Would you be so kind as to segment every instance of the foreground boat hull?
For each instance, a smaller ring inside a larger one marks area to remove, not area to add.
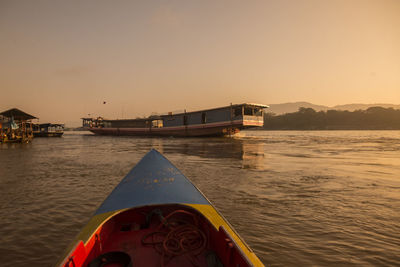
[[[210,262],[214,262],[218,266],[264,266],[261,262],[233,229],[231,225],[222,217],[198,189],[175,167],[157,151],[152,150],[139,162],[106,199],[79,235],[64,258],[58,266],[100,266],[99,263],[108,261],[126,266],[210,266]]]

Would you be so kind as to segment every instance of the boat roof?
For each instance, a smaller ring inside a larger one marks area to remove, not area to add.
[[[269,106],[268,105],[253,103],[243,103],[239,104],[234,104],[227,106],[213,108],[198,110],[186,112],[173,113],[171,112],[167,114],[155,115],[150,115],[150,116],[146,118],[126,119],[107,119],[100,117],[96,119],[94,118],[84,117],[80,119],[84,120],[97,120],[101,119],[103,121],[147,121],[151,120],[162,119],[162,117],[167,117],[173,115],[179,115],[195,113],[208,111],[222,109],[231,107],[246,106],[250,106],[262,108],[269,108]]]
[[[8,118],[12,118],[12,117],[16,120],[25,120],[36,119],[38,118],[34,116],[24,112],[16,108],[11,108],[13,109],[10,109],[0,113],[0,115],[1,115]]]
[[[156,150],[154,149],[147,153],[116,187],[101,205],[98,209],[95,214],[99,214],[118,210],[149,205],[164,204],[210,204],[203,194],[167,159]]]
[[[222,109],[231,107],[246,106],[252,106],[262,108],[266,108],[270,107],[268,105],[252,103],[242,103],[240,104],[234,104],[227,106],[213,108],[198,110],[186,112],[174,113],[173,115],[187,114],[191,113],[195,113],[208,111]],[[169,116],[171,115],[163,114],[164,115],[160,115],[160,117],[164,117]]]
[[[254,106],[264,108],[269,108],[269,106],[264,104],[252,103],[245,103],[241,104],[237,104],[239,105],[243,105]]]

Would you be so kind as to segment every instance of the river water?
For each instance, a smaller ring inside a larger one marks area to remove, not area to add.
[[[94,136],[87,132],[66,132],[62,138],[37,138],[30,144],[0,144],[0,266],[52,266],[99,205],[130,169],[152,148],[159,150],[189,178],[193,181],[227,219],[267,266],[400,266],[400,131],[246,131],[233,138],[139,138]]]

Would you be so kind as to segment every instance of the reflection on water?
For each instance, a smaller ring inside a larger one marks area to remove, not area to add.
[[[242,168],[257,169],[263,169],[264,149],[264,142],[249,142],[242,138],[204,138],[178,139],[179,145],[171,145],[177,141],[172,142],[166,138],[159,138],[157,139],[151,140],[152,147],[163,153],[170,154],[176,153],[184,155],[193,156],[209,159],[218,158],[218,159],[225,158],[230,158],[240,160]]]
[[[265,132],[255,131],[242,134],[233,138],[141,138],[94,136],[88,133],[66,132],[63,138],[36,139],[30,144],[4,144],[0,146],[0,252],[1,266],[25,266],[29,263],[34,266],[51,266],[99,205],[114,187],[144,154],[152,148],[159,150],[199,187],[231,223],[267,266],[299,266],[308,265],[327,266],[348,265],[352,266],[400,265],[400,131]]]
[[[264,169],[264,143],[258,142],[254,143],[247,143],[243,144],[242,155],[241,160],[242,158],[242,168],[253,169],[257,169],[261,170]]]

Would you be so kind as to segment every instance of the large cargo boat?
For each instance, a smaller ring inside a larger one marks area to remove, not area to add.
[[[161,136],[219,136],[232,135],[244,129],[258,127],[262,127],[264,123],[264,109],[269,107],[261,104],[246,103],[242,104],[238,104],[222,107],[198,111],[177,113],[177,114],[170,113],[163,115],[151,116],[147,118],[139,119],[130,119],[110,120],[102,118],[82,118],[84,128],[96,134],[102,135]]]

